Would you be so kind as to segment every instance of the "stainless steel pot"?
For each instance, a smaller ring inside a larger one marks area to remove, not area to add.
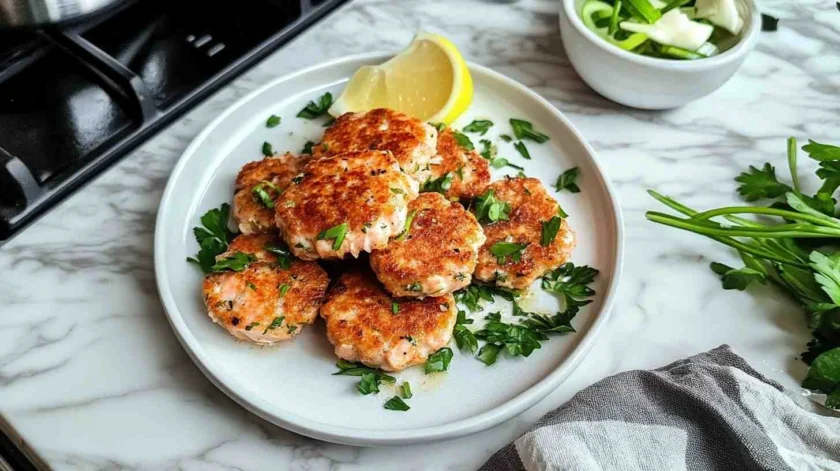
[[[14,28],[36,26],[41,26],[66,22],[80,19],[120,3],[125,3],[130,0],[0,0],[0,28]]]

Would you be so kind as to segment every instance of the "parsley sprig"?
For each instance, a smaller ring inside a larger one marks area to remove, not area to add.
[[[715,262],[710,267],[721,279],[723,288],[743,290],[754,283],[770,282],[791,294],[807,312],[813,337],[801,359],[811,366],[802,387],[827,394],[826,406],[840,408],[840,253],[835,244],[840,235],[840,220],[836,216],[838,210],[835,194],[840,184],[840,147],[811,141],[800,149],[820,164],[815,176],[823,182],[815,194],[810,196],[802,192],[797,171],[797,146],[795,138],[789,138],[787,144],[787,161],[791,176],[791,184],[778,180],[773,165],[766,163],[760,167],[751,167],[736,177],[738,193],[748,202],[769,204],[754,206],[731,206],[700,212],[653,191],[648,191],[655,199],[683,216],[681,217],[654,211],[646,212],[647,218],[653,222],[699,234],[736,249],[745,266],[736,268]],[[760,215],[760,220],[747,219],[744,215]]]
[[[444,194],[451,188],[453,177],[451,172],[449,172],[440,177],[436,179],[430,179],[423,183],[420,192],[436,192],[442,194]]]
[[[219,208],[210,210],[201,217],[200,220],[203,227],[194,227],[193,232],[200,249],[196,256],[187,258],[187,261],[198,265],[204,273],[210,273],[214,271],[217,256],[227,251],[228,246],[236,234],[228,228],[228,222],[230,214],[230,205],[224,202]]]
[[[356,389],[363,395],[368,395],[379,391],[379,387],[382,382],[395,383],[396,379],[392,376],[385,373],[378,369],[368,367],[358,363],[351,362],[344,360],[339,360],[336,365],[340,370],[332,375],[354,376],[361,377]]]
[[[477,133],[483,136],[486,134],[490,127],[492,127],[494,123],[489,120],[474,120],[468,125],[463,128],[463,132]]]
[[[326,114],[333,102],[333,98],[331,93],[327,92],[318,99],[317,103],[314,101],[310,101],[296,116],[300,118],[312,120]]]
[[[509,214],[511,210],[510,204],[500,200],[495,197],[495,190],[491,189],[475,199],[475,210],[477,220],[482,223],[491,223],[503,220],[509,220]]]

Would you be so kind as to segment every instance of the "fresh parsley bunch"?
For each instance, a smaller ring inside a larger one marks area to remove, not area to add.
[[[807,313],[813,336],[801,358],[811,366],[802,387],[827,394],[826,406],[840,409],[840,250],[840,222],[835,194],[840,184],[840,147],[811,141],[801,149],[820,165],[815,175],[823,182],[815,194],[809,195],[802,192],[797,171],[797,146],[795,138],[789,138],[787,149],[788,164],[791,176],[790,184],[779,181],[771,164],[765,163],[762,168],[751,167],[735,179],[739,184],[738,193],[748,202],[767,201],[768,205],[726,207],[699,212],[653,191],[648,191],[655,199],[684,216],[680,217],[653,211],[646,213],[647,219],[664,225],[697,233],[736,249],[744,264],[740,269],[714,262],[710,268],[721,277],[723,288],[743,290],[752,283],[771,283],[786,291],[799,301]],[[748,213],[762,216],[761,221],[744,218]]]

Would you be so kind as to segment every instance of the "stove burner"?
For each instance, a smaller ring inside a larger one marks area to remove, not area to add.
[[[240,73],[307,28],[345,0],[239,0],[236,10],[227,3],[192,0],[143,0],[95,21],[59,30],[0,32],[0,245],[57,202]]]

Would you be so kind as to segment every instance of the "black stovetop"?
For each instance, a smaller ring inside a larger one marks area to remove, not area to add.
[[[118,10],[71,26],[34,31],[0,31],[0,245],[80,186],[210,94],[346,0],[240,0],[236,2],[185,0],[137,0]]]

